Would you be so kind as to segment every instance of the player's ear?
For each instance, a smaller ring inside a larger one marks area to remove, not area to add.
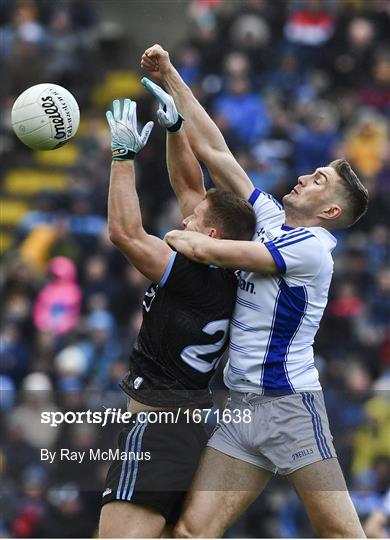
[[[337,219],[341,216],[342,212],[342,211],[341,207],[336,204],[333,205],[325,209],[320,213],[319,217],[322,217],[323,219],[332,220]]]

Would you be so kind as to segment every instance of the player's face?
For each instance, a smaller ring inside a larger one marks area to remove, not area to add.
[[[290,208],[300,212],[303,216],[308,217],[308,216],[315,217],[332,204],[337,204],[338,197],[336,195],[337,185],[341,180],[334,168],[330,167],[321,167],[316,169],[312,174],[307,175],[303,175],[298,178],[298,183],[288,194],[283,197],[283,203],[287,211]]]
[[[206,226],[205,223],[208,211],[209,211],[209,204],[206,198],[195,207],[193,214],[192,214],[184,219],[182,223],[185,230],[198,232],[209,235],[210,231],[210,226]]]

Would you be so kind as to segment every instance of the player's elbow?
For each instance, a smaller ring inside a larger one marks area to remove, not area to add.
[[[191,141],[191,146],[195,155],[198,160],[202,161],[206,164],[208,169],[213,167],[216,160],[220,159],[224,155],[226,151],[225,147],[221,145],[219,141],[199,139],[195,141]]]
[[[131,227],[125,228],[120,225],[116,224],[109,224],[108,229],[108,233],[110,240],[116,247],[120,248],[124,244],[128,245],[136,242],[142,239],[145,234],[145,232],[142,227]]]
[[[112,243],[116,246],[119,247],[119,245],[123,242],[125,235],[122,229],[119,227],[115,225],[110,225],[109,223],[108,232],[109,238]]]

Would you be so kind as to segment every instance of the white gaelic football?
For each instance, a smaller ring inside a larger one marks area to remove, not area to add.
[[[72,94],[67,90],[59,85],[48,83],[43,83],[31,87],[23,92],[14,103],[11,116],[12,126],[17,137],[27,146],[36,150],[50,150],[60,147],[75,135],[79,126],[80,114],[78,105]]]

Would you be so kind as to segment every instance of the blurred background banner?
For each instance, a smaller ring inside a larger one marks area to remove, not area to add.
[[[389,328],[390,296],[389,241],[390,190],[390,148],[389,144],[390,84],[389,3],[385,0],[99,0],[2,0],[0,7],[1,51],[0,127],[2,296],[0,392],[1,435],[0,466],[1,495],[0,536],[25,537],[89,537],[96,534],[102,488],[108,462],[93,461],[82,474],[50,468],[40,455],[41,447],[54,451],[64,446],[77,450],[95,445],[99,427],[64,424],[55,428],[35,429],[42,411],[100,411],[105,407],[127,407],[117,383],[127,370],[129,351],[140,327],[142,298],[148,283],[108,241],[106,222],[108,185],[111,157],[109,132],[104,115],[114,98],[131,97],[137,101],[140,124],[155,118],[156,102],[140,85],[140,53],[156,42],[169,49],[174,64],[223,132],[229,146],[254,183],[279,199],[295,185],[297,177],[342,156],[348,159],[370,192],[369,213],[353,229],[337,233],[334,277],[327,308],[314,347],[337,452],[359,514],[371,536],[385,537],[390,511],[390,335]],[[58,83],[72,92],[80,105],[81,127],[73,140],[56,151],[34,152],[23,146],[11,130],[10,113],[13,102],[27,87],[44,82]],[[145,228],[158,236],[181,225],[181,216],[169,185],[165,161],[165,133],[156,125],[149,141],[136,162],[139,191]],[[228,532],[227,537],[311,537],[313,533],[296,496],[285,480],[276,477],[268,489]],[[220,370],[212,383],[220,405],[225,395]],[[108,430],[103,444],[114,448],[117,428]]]

